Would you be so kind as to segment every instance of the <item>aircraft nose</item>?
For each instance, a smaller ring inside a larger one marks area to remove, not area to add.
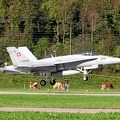
[[[120,58],[113,58],[112,62],[116,64],[118,63],[119,65],[120,62]]]

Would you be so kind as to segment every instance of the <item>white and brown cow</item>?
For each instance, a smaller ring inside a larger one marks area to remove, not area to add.
[[[105,87],[106,88],[109,90],[111,87],[113,89],[114,88],[112,84],[108,82],[106,82],[102,83],[101,91],[102,89],[103,91]]]
[[[36,82],[30,82],[29,84],[30,90],[31,88],[35,89],[38,88],[36,89],[41,89],[38,87],[38,83]]]
[[[56,82],[54,86],[53,84],[53,89],[62,89],[63,91],[64,88],[62,83],[58,82]]]

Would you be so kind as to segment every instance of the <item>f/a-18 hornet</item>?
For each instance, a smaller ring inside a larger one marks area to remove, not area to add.
[[[102,65],[119,64],[120,62],[120,58],[108,56],[96,54],[92,52],[84,52],[82,53],[69,55],[46,58],[38,60],[31,52],[28,48],[23,46],[24,47],[17,47],[19,48],[13,47],[7,47],[7,51],[9,54],[13,63],[14,64],[9,66],[5,65],[2,69],[1,67],[0,70],[6,73],[11,74],[28,74],[32,73],[35,76],[39,76],[44,73],[45,79],[40,81],[40,84],[43,86],[47,85],[46,84],[46,80],[49,74],[51,77],[50,84],[53,85],[54,85],[56,81],[55,81],[54,77],[59,76],[65,76],[79,74],[81,71],[83,74],[83,80],[88,80],[88,76],[87,75],[90,71],[92,69],[96,69],[100,66]]]

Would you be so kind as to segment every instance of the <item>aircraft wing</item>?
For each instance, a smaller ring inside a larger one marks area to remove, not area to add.
[[[77,68],[77,66],[83,63],[97,59],[97,58],[92,59],[94,58],[90,59],[88,59],[76,61],[73,61],[69,62],[71,61],[63,62],[65,61],[61,62],[57,62],[54,64],[55,63],[51,64],[50,63],[42,64],[36,64],[35,66],[31,67],[31,72],[47,72],[45,71],[50,72],[52,72],[61,71],[72,68]]]
[[[63,62],[65,61],[60,62],[56,62],[55,65],[60,64],[70,64],[74,63],[78,64],[79,62],[79,64],[87,62],[98,59],[99,58],[87,58],[89,59],[85,58],[87,59],[75,60],[71,61],[67,61]]]
[[[28,66],[30,67],[26,66],[19,66],[16,68],[24,72],[25,70],[25,69],[30,71],[28,72],[34,73],[35,72],[39,73],[37,72],[47,72],[54,71],[56,66],[54,65],[43,65],[37,66],[39,65],[35,66],[37,65],[33,66],[35,65],[30,66],[32,67]]]
[[[83,63],[95,60],[98,58],[90,58],[92,59],[88,58],[90,59],[77,60],[72,61],[62,62],[58,63],[60,62],[55,63],[55,64],[58,70],[60,67],[60,69],[63,68],[63,69],[66,68],[76,68]]]

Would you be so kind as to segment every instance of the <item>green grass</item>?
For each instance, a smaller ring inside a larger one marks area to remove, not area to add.
[[[0,106],[2,107],[6,106],[21,107],[43,107],[47,108],[51,107],[58,108],[120,108],[120,97],[118,96],[88,96],[84,96],[66,95],[20,95],[14,95],[2,94],[4,95],[0,95]]]
[[[70,76],[64,77],[56,77],[56,81],[59,82],[64,83],[64,79],[67,78],[69,80],[70,84],[70,89],[75,90],[90,89],[94,90],[95,89],[99,89],[100,91],[102,82],[108,82],[112,83],[115,88],[116,92],[118,88],[118,91],[120,91],[120,77],[107,76],[103,75],[95,75],[89,74],[88,77],[89,75],[89,79],[88,81],[84,81],[83,78],[82,80],[83,74],[79,74],[77,75]],[[39,83],[40,81],[41,80],[45,78],[41,77],[34,77],[31,75],[8,75],[0,72],[0,88],[3,89],[11,89],[9,88],[16,89],[14,88],[19,89],[23,89],[25,86],[25,89],[28,89],[29,87],[29,82],[31,81],[35,81]],[[41,90],[48,89],[48,88],[52,89],[52,87],[49,82],[50,82],[50,78],[48,78],[46,86],[42,87],[43,86],[40,86]]]
[[[119,93],[120,93],[120,89],[119,91],[120,88],[116,89],[118,88],[107,90],[108,89],[102,90],[101,91],[101,87],[95,88],[94,86],[93,88],[91,87],[92,88],[85,86],[87,87],[77,89],[73,88],[70,88],[69,91],[65,90],[55,89],[52,88],[52,86],[45,86],[44,88],[44,86],[39,89],[31,89],[31,91],[28,87],[24,89],[24,85],[22,88],[0,88],[0,92],[20,92],[35,93],[45,93],[49,91],[47,90],[51,90],[48,92],[53,93],[63,93],[70,94],[68,93],[73,94],[84,94],[88,93],[87,94],[94,93],[98,94],[97,93],[105,94],[108,93],[106,94],[114,93],[112,94]]]
[[[39,112],[0,112],[0,119],[3,120],[119,120],[120,118],[120,113],[101,113],[89,114],[83,113],[85,114],[75,113],[55,113]]]
[[[39,81],[44,78],[42,77],[34,77],[31,75],[15,75],[17,76],[12,75],[8,75],[1,73],[0,74],[0,91],[4,91],[5,92],[9,91],[16,92],[33,92],[37,93],[42,92],[48,92],[48,89],[50,89],[50,93],[54,92],[59,93],[67,93],[65,94],[74,93],[104,93],[119,93],[120,91],[120,77],[103,76],[99,75],[89,75],[89,80],[87,81],[83,81],[82,79],[83,75],[82,74],[71,76],[65,77],[70,81],[70,90],[69,92],[58,90],[53,90],[51,85],[49,84],[49,80],[47,81],[47,85],[44,87],[40,86],[40,90],[30,90],[29,87],[29,82],[31,81],[35,81],[39,83]],[[65,108],[119,108],[120,110],[120,97],[118,96],[89,96],[85,96],[65,95],[59,95],[61,96],[55,95],[24,95],[20,94],[18,95],[0,94],[0,106],[3,107],[11,107],[9,106],[16,107],[53,107],[58,108],[56,107]],[[107,120],[119,120],[120,118],[120,113],[97,113],[93,114],[69,113],[62,113],[34,112],[29,112],[25,111],[27,112],[0,112],[0,120],[39,120],[37,119],[44,120]],[[113,84],[115,88],[114,90],[106,91],[108,90],[102,91],[101,90],[101,83],[103,82],[109,82]],[[64,83],[64,77],[57,77],[56,81]],[[88,90],[88,92],[85,91]]]

